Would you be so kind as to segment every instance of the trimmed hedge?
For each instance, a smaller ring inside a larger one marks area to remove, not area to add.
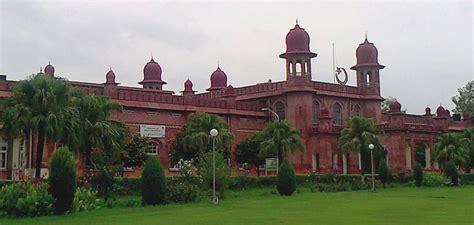
[[[459,176],[460,184],[465,185],[474,185],[474,173],[466,173],[464,174],[459,174]]]

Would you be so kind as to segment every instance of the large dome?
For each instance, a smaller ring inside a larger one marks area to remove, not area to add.
[[[384,68],[384,66],[378,63],[378,51],[374,44],[368,41],[367,37],[366,37],[363,43],[359,44],[358,48],[356,50],[356,56],[357,64],[351,68],[354,69],[355,67],[364,66],[377,66],[380,68]]]
[[[302,52],[310,52],[309,44],[310,42],[310,38],[308,33],[302,28],[297,24],[296,24],[294,28],[289,31],[286,36],[286,46],[287,48],[286,53],[290,53],[295,52],[293,53]]]
[[[224,71],[221,70],[219,66],[218,67],[213,73],[212,72],[210,79],[211,83],[211,87],[207,90],[209,90],[221,89],[227,87],[227,76]]]
[[[162,80],[161,78],[162,70],[160,66],[157,62],[154,61],[153,56],[150,61],[145,65],[143,70],[144,76],[144,80],[139,83],[167,83],[163,81]]]

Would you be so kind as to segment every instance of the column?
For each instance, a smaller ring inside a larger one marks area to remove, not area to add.
[[[362,170],[361,159],[361,154],[359,151],[358,156],[358,164],[359,170]]]
[[[410,146],[407,141],[406,143],[405,151],[406,165],[406,169],[411,169],[412,167],[411,157]]]
[[[342,154],[343,168],[343,174],[347,174],[347,163],[346,154]]]
[[[430,147],[429,145],[425,145],[425,169],[430,170],[431,170],[431,154]]]

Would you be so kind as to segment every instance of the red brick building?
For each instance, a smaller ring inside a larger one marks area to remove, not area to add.
[[[262,111],[262,108],[271,108],[282,119],[286,119],[301,131],[303,140],[306,146],[306,152],[293,154],[289,158],[299,172],[316,171],[324,172],[335,171],[342,173],[359,173],[359,155],[342,154],[337,142],[338,134],[343,128],[348,126],[347,119],[356,115],[373,118],[384,131],[383,143],[388,152],[388,163],[392,170],[411,170],[415,161],[415,147],[424,150],[426,170],[436,169],[436,165],[431,165],[431,149],[438,132],[459,131],[471,125],[470,116],[465,114],[463,119],[454,119],[449,115],[449,111],[440,106],[433,115],[428,107],[424,115],[412,115],[401,112],[401,106],[398,102],[391,104],[389,112],[382,112],[381,107],[382,98],[380,94],[380,74],[385,66],[379,64],[377,48],[366,39],[356,49],[356,64],[351,68],[356,74],[356,86],[352,86],[314,81],[311,71],[311,61],[318,55],[310,50],[310,35],[297,24],[286,34],[286,51],[279,56],[286,61],[285,80],[276,82],[269,81],[241,87],[233,87],[227,84],[227,74],[219,67],[210,75],[210,86],[205,93],[196,93],[193,89],[193,84],[189,79],[184,82],[184,88],[179,95],[165,88],[166,83],[160,65],[152,59],[144,66],[143,73],[142,88],[121,86],[114,81],[116,76],[111,69],[106,75],[106,83],[69,82],[86,94],[104,95],[123,106],[123,110],[114,112],[113,118],[125,122],[131,131],[151,134],[153,142],[149,150],[149,154],[159,154],[164,165],[168,165],[170,171],[174,166],[169,164],[168,151],[171,141],[190,116],[197,112],[206,112],[221,116],[229,124],[229,131],[235,135],[232,151],[237,143],[257,131],[261,130],[270,120],[275,119],[270,111]],[[26,137],[8,141],[0,136],[0,170],[3,177],[16,178],[20,171],[28,171],[34,168],[35,151],[32,137]],[[10,89],[16,83],[3,76],[0,80],[0,97],[10,96]],[[49,143],[45,152],[43,165],[46,171],[47,162],[55,147],[54,143]],[[48,64],[43,71],[54,77],[54,67]],[[235,164],[233,155],[231,161]]]

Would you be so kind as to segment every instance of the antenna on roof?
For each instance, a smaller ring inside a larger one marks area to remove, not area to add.
[[[333,66],[332,71],[334,78],[334,83],[336,83],[336,75],[335,60],[335,45],[336,44],[332,43],[332,47],[333,59]]]

